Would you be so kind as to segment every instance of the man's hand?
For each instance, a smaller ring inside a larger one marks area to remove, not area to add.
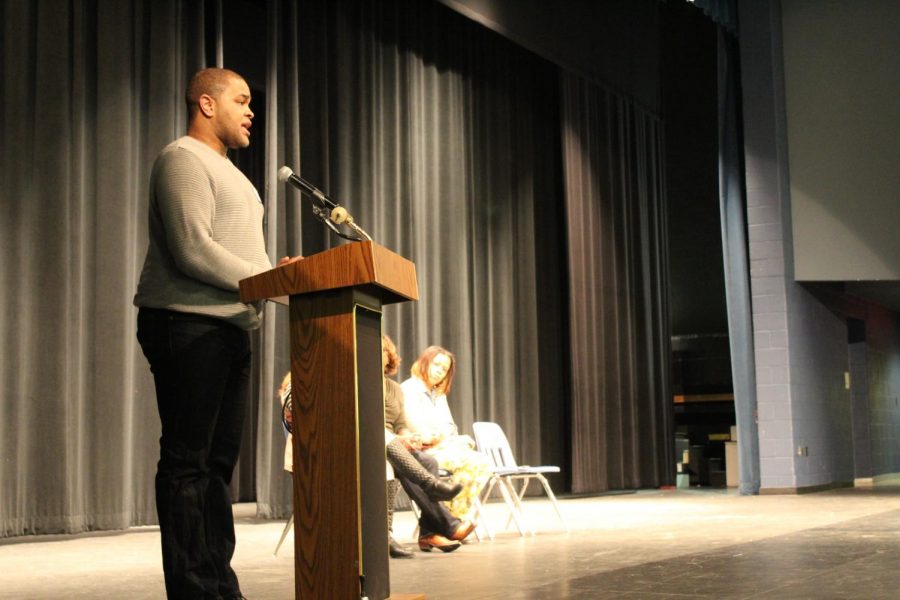
[[[303,259],[303,256],[298,256],[294,257],[286,256],[281,258],[278,262],[277,266],[280,267],[290,263],[299,261]]]

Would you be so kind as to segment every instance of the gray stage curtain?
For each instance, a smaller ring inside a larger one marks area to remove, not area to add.
[[[297,55],[298,38],[296,1],[269,0],[266,5],[266,66],[265,97],[264,168],[266,216],[265,227],[269,255],[275,257],[304,255],[312,251],[303,247],[304,237],[300,221],[300,198],[277,180],[277,170],[286,163],[295,167],[299,161],[299,117]],[[267,302],[263,324],[256,338],[254,372],[257,399],[255,426],[254,498],[257,503],[257,516],[264,518],[284,518],[291,514],[293,506],[291,475],[283,470],[286,438],[281,422],[280,404],[275,394],[283,376],[290,369],[289,316],[287,307]]]
[[[665,249],[666,243],[662,127],[658,119],[635,106],[633,102],[571,74],[562,76],[563,165],[565,180],[568,233],[572,391],[572,492],[596,492],[611,489],[651,487],[672,483],[674,476],[672,402],[670,391],[667,293]]]
[[[296,16],[284,6],[282,94],[299,92],[300,112],[286,118],[281,149],[286,163],[345,205],[376,241],[417,263],[420,301],[386,308],[383,328],[395,338],[404,360],[398,380],[407,377],[416,355],[429,344],[442,344],[458,355],[458,371],[449,402],[461,430],[470,433],[473,420],[495,420],[505,428],[523,464],[541,462],[541,387],[553,380],[559,395],[560,367],[550,374],[539,361],[559,365],[559,347],[539,349],[547,336],[560,335],[558,327],[547,335],[539,322],[541,306],[554,292],[540,296],[538,288],[540,225],[534,221],[537,201],[554,202],[558,120],[555,112],[542,119],[537,116],[556,104],[557,88],[553,69],[530,55],[434,2],[304,2]],[[340,242],[304,215],[299,221],[303,249],[307,254]],[[300,212],[309,212],[305,199]],[[270,493],[280,494],[274,482]]]
[[[0,292],[3,308],[0,312],[0,537],[33,533],[74,532],[156,522],[153,486],[159,429],[152,379],[134,335],[136,312],[131,302],[146,249],[147,183],[152,160],[162,146],[185,130],[183,91],[187,76],[203,64],[201,3],[172,1],[92,2],[53,1],[27,2],[8,1],[2,3],[3,65],[0,75],[3,97],[0,128],[3,132],[0,240]]]
[[[464,432],[476,418],[497,421],[507,430],[521,463],[560,463],[568,472],[568,402],[565,225],[559,140],[559,92],[555,69],[438,4],[418,1],[348,2],[268,0],[266,62],[264,143],[250,149],[264,152],[267,244],[272,257],[320,251],[337,242],[309,214],[308,205],[274,178],[278,166],[289,164],[344,203],[379,242],[418,263],[421,301],[386,310],[385,330],[396,337],[408,365],[427,344],[441,343],[457,353],[460,368],[450,403]],[[7,142],[0,151],[0,292],[4,310],[0,315],[0,536],[109,529],[156,522],[153,486],[159,429],[152,379],[134,335],[136,311],[131,303],[146,248],[147,183],[152,162],[161,147],[184,132],[183,89],[191,72],[213,62],[204,57],[204,9],[220,5],[186,0],[43,0],[32,2],[2,1],[2,128]],[[272,392],[288,364],[285,310],[268,305],[265,328],[254,336],[256,403],[237,479],[243,486],[250,470],[261,516],[286,515],[290,508],[290,481],[281,469],[283,442]],[[648,297],[633,306],[655,324],[657,306]],[[628,164],[647,172],[636,179],[649,182],[657,169],[639,161]],[[653,434],[659,414],[641,416],[640,424]],[[651,228],[658,217],[648,208],[638,219]],[[632,438],[612,438],[607,443],[629,445]],[[653,121],[644,120],[645,134],[657,131]],[[654,256],[653,237],[641,251]],[[240,489],[236,497],[252,497],[254,492]],[[654,354],[648,373],[659,372]],[[598,448],[580,448],[593,457]]]
[[[759,453],[754,342],[753,335],[745,187],[743,176],[744,171],[740,122],[739,61],[736,39],[719,27],[718,36],[719,192],[723,253],[731,360],[740,456],[740,493],[747,495],[758,493],[760,486]]]

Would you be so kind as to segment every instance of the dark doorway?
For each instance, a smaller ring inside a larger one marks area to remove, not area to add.
[[[666,152],[669,238],[670,316],[671,320],[673,393],[677,467],[683,475],[678,484],[724,487],[726,483],[725,451],[736,422],[729,346],[718,188],[717,26],[692,4],[685,2],[662,3],[661,84],[662,109],[666,127]]]

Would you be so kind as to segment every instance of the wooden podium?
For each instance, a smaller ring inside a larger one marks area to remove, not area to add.
[[[295,595],[297,599],[382,600],[390,596],[387,537],[385,482],[384,415],[381,350],[381,305],[418,299],[417,282],[413,263],[370,241],[346,244],[240,281],[240,298],[244,303],[267,299],[286,303],[289,297],[293,417],[293,482],[295,570]]]

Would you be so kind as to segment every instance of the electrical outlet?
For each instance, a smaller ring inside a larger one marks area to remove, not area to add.
[[[849,371],[845,371],[844,374],[844,381],[845,389],[849,390],[850,388],[851,390],[851,379]]]
[[[808,455],[808,447],[804,445],[805,446],[798,446],[797,451],[797,455],[803,457],[809,456]]]

